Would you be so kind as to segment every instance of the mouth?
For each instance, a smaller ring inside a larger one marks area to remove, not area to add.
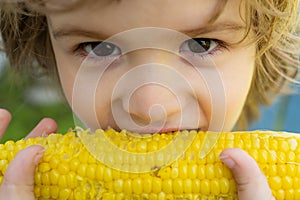
[[[159,135],[166,134],[174,134],[175,132],[186,131],[194,131],[198,132],[203,131],[203,132],[207,131],[207,128],[205,127],[194,128],[188,127],[164,127],[166,128],[156,129],[150,129],[148,128],[136,130],[132,129],[130,130],[126,130],[127,132],[132,133],[137,133],[139,135],[150,135],[161,134]],[[117,131],[121,131],[123,130],[119,130]]]
[[[202,131],[206,131],[206,128],[204,127],[197,128],[193,128],[185,127],[187,128],[181,127],[179,128],[164,128],[157,132],[158,133],[160,134],[173,132],[182,131],[198,131],[196,132]]]

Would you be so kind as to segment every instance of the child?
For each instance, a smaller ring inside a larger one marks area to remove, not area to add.
[[[243,127],[258,116],[258,105],[267,104],[283,85],[285,79],[292,79],[297,71],[299,51],[299,38],[295,33],[297,26],[296,17],[298,0],[273,1],[269,0],[255,1],[232,0],[228,1],[181,0],[171,1],[152,0],[146,1],[109,0],[79,1],[72,4],[59,1],[23,1],[12,3],[3,2],[1,6],[1,31],[5,49],[12,66],[27,67],[37,63],[48,71],[59,75],[61,85],[67,99],[77,116],[91,129],[111,127],[118,130],[125,129],[141,132],[165,132],[184,129],[195,129],[219,131],[232,130],[236,123],[239,127]],[[239,199],[273,199],[272,195],[266,180],[251,157],[240,149],[228,149],[222,152],[220,158],[232,171],[238,185]],[[33,199],[33,179],[34,167],[44,152],[40,146],[33,146],[21,152],[9,167],[0,190],[0,199]],[[52,119],[44,119],[27,137],[34,137],[43,133],[55,132],[57,125]],[[0,110],[0,133],[3,134],[10,120],[8,111]]]

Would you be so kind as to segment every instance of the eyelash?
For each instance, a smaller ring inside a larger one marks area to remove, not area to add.
[[[93,62],[102,61],[100,62],[107,61],[111,61],[112,59],[116,59],[116,56],[91,56],[91,53],[86,52],[85,49],[88,46],[86,45],[90,45],[94,43],[99,43],[99,45],[102,41],[100,41],[95,42],[87,42],[81,43],[75,47],[75,49],[71,51],[76,55],[74,56],[76,56],[82,59],[82,60],[87,59],[89,60],[87,61],[95,61]]]
[[[178,52],[182,54],[186,53],[188,55],[182,55],[185,57],[191,57],[198,58],[202,60],[205,60],[211,58],[212,56],[216,56],[220,53],[221,53],[225,50],[229,51],[229,49],[230,45],[227,43],[223,41],[217,39],[205,38],[192,38],[192,40],[209,40],[216,43],[216,47],[215,47],[211,50],[208,51],[204,53],[195,53],[191,51],[181,50]]]
[[[197,39],[198,40],[209,40],[216,43],[216,47],[204,53],[195,53],[191,51],[183,50],[180,49],[178,53],[183,54],[183,57],[188,57],[188,56],[196,58],[203,60],[210,58],[217,55],[225,50],[229,50],[230,45],[223,41],[217,39],[205,38],[193,38],[193,40]],[[96,42],[87,42],[81,43],[75,47],[75,49],[71,51],[76,55],[74,56],[78,56],[82,59],[83,59],[87,58],[92,61],[106,61],[118,58],[121,54],[117,56],[116,55],[110,56],[100,56],[94,55],[96,56],[91,56],[90,53],[85,50],[85,48],[89,45],[97,43],[102,43],[98,41]],[[182,43],[189,41],[187,40]],[[179,47],[181,48],[183,44]],[[115,46],[119,48],[116,44]]]

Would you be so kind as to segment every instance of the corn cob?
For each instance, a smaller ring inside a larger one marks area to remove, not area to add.
[[[200,158],[200,151],[204,144],[204,140],[210,132],[177,132],[157,134],[140,137],[132,136],[124,131],[118,132],[111,129],[106,131],[98,130],[92,135],[88,131],[70,131],[64,135],[58,134],[52,134],[46,137],[31,138],[26,140],[20,140],[16,142],[10,141],[0,145],[0,182],[2,182],[4,174],[8,165],[18,151],[33,144],[39,144],[45,146],[45,152],[35,172],[35,187],[34,192],[37,199],[135,199],[237,199],[235,182],[230,171],[219,159],[219,155],[223,149],[234,147],[241,148],[248,152],[257,162],[268,180],[269,184],[276,199],[300,199],[300,150],[300,135],[289,133],[283,133],[268,131],[236,132],[229,132],[217,133],[218,141],[204,158]],[[146,157],[147,155],[165,148],[180,134],[191,134],[195,135],[185,150],[170,162],[164,162],[167,156],[173,153],[161,154],[157,153],[150,157]],[[104,136],[96,133],[103,132],[112,144],[125,152],[138,153],[139,157],[118,155],[110,151],[108,158],[113,160],[102,163],[103,159],[99,153],[99,148],[103,151],[109,150],[86,142],[93,141],[97,145],[97,138]],[[147,171],[142,166],[148,163],[157,165]],[[112,163],[119,167],[110,167]],[[130,169],[141,166],[139,169]],[[83,140],[92,138],[93,140]]]

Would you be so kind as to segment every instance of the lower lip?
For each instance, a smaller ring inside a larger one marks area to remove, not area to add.
[[[186,129],[172,128],[165,128],[160,130],[159,129],[158,133],[164,133],[177,131],[184,130]]]
[[[139,130],[131,130],[128,132],[135,132],[143,135],[144,134],[149,134],[154,135],[152,134],[158,133],[160,134],[174,132],[178,131],[182,131],[186,130],[189,131],[194,130],[198,132],[199,131],[205,131],[205,129],[203,128],[163,128],[159,130],[155,129]]]
[[[170,132],[181,131],[185,130],[189,131],[194,130],[199,131],[203,129],[199,128],[179,128],[181,129],[177,128],[164,128],[166,129],[162,129],[157,133],[165,133]]]

